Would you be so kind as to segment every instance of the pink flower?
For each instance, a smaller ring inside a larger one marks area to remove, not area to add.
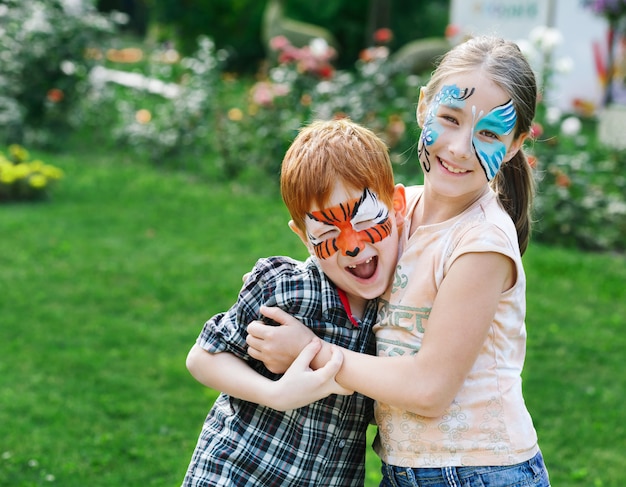
[[[252,100],[255,104],[263,106],[269,106],[273,103],[274,95],[272,88],[272,85],[268,82],[257,82],[252,88],[251,92]]]
[[[290,42],[289,41],[285,36],[280,35],[273,37],[270,41],[270,48],[277,51],[283,50],[290,46]]]

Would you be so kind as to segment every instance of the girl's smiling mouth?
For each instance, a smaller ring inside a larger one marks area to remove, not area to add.
[[[451,165],[442,159],[441,158],[437,158],[440,164],[449,172],[450,172],[454,174],[462,174],[470,172],[470,170],[466,169],[459,168]]]

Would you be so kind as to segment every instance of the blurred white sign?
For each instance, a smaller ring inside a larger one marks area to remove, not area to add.
[[[562,42],[556,47],[551,55],[551,68],[556,69],[561,65],[569,64],[570,68],[569,72],[555,73],[552,79],[552,84],[544,95],[548,103],[567,111],[590,105],[597,106],[601,105],[603,94],[603,81],[601,75],[602,64],[606,65],[608,23],[583,6],[583,0],[451,0],[450,23],[458,27],[464,35],[494,34],[515,41],[528,41],[530,32],[537,27],[544,26],[552,27],[558,30],[562,36]],[[539,74],[542,66],[534,66]]]

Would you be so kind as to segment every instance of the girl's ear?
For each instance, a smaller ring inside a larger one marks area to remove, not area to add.
[[[305,233],[297,226],[293,220],[290,220],[288,224],[290,229],[300,238],[302,242],[312,255],[313,255],[313,250],[312,246],[307,237]]]
[[[503,159],[503,162],[507,162],[513,158],[522,147],[525,140],[529,134],[528,133],[524,133],[514,139],[506,153]]]
[[[416,116],[417,122],[419,127],[422,128],[425,121],[427,110],[427,104],[425,100],[425,87],[421,87],[420,92],[417,109],[416,110]]]

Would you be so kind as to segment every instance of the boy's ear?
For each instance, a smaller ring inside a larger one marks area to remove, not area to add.
[[[406,196],[405,187],[401,184],[396,184],[394,188],[393,201],[393,209],[395,213],[396,223],[399,229],[403,225],[407,210],[406,201]]]
[[[293,220],[290,220],[288,224],[290,229],[298,236],[306,247],[311,251],[311,245],[305,233],[297,226]]]
[[[425,120],[427,109],[427,104],[425,100],[425,88],[421,86],[420,93],[416,112],[416,116],[417,122],[419,127],[422,128]]]

